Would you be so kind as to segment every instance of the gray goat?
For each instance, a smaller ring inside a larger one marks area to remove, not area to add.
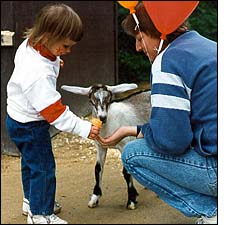
[[[149,119],[151,109],[150,98],[150,91],[139,92],[131,95],[123,100],[117,101],[113,101],[113,97],[115,93],[120,93],[137,88],[137,85],[133,83],[129,84],[125,83],[121,84],[112,86],[99,84],[91,86],[86,88],[84,87],[70,86],[64,85],[61,87],[62,89],[76,94],[88,96],[90,101],[92,105],[92,116],[100,119],[103,123],[100,133],[101,137],[105,137],[111,134],[118,128],[125,125],[137,125],[146,123]],[[89,207],[92,208],[96,207],[100,198],[102,194],[102,176],[106,157],[107,149],[103,147],[95,140],[95,144],[97,149],[97,159],[95,167],[95,178],[96,182],[93,191],[93,193],[88,204]],[[128,197],[127,206],[128,209],[136,209],[137,200],[136,199],[138,194],[134,186],[132,178],[130,174],[123,167],[123,174],[127,184]],[[135,137],[126,137],[114,147],[122,151],[124,145],[129,141],[135,139]]]

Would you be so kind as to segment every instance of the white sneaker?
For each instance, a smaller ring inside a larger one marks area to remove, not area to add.
[[[209,218],[207,217],[201,216],[201,217],[197,219],[196,224],[217,224],[217,215],[214,216]]]
[[[31,211],[29,209],[27,220],[27,224],[68,224],[68,222],[64,220],[61,219],[54,214],[46,216],[44,215],[32,215]]]
[[[22,213],[22,214],[26,216],[28,215],[28,211],[30,210],[29,202],[28,199],[24,198],[23,198]],[[60,213],[62,206],[56,201],[55,200],[54,207],[54,214],[56,214]]]

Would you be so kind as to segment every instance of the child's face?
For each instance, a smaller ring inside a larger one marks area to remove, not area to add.
[[[63,40],[62,40],[49,45],[48,48],[50,52],[56,56],[66,55],[67,54],[71,52],[71,48],[77,43],[73,41],[68,38]]]

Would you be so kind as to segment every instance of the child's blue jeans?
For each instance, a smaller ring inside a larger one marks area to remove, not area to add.
[[[127,170],[139,183],[158,194],[159,197],[167,203],[180,211],[185,215],[191,217],[198,217],[202,215],[209,217],[214,216],[217,212],[217,157],[200,156],[194,149],[189,149],[185,154],[176,156],[172,155],[167,155],[155,152],[147,144],[144,138],[140,139],[137,139],[126,144],[122,154],[122,162]]]
[[[23,189],[24,193],[24,197],[28,199],[30,203],[30,208],[33,215],[49,215],[53,214],[54,203],[55,197],[56,187],[55,164],[54,156],[52,150],[51,139],[49,131],[50,124],[46,121],[37,121],[25,123],[21,123],[14,120],[7,115],[6,122],[8,132],[10,137],[15,144],[21,153],[21,168]]]

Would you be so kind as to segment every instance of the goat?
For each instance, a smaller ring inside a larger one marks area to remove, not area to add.
[[[77,94],[89,96],[89,100],[92,104],[92,116],[100,119],[103,123],[100,133],[101,136],[105,137],[113,133],[118,127],[125,125],[138,125],[146,123],[149,119],[151,109],[150,104],[150,91],[146,91],[138,93],[133,94],[125,99],[121,101],[113,101],[113,94],[120,93],[137,88],[137,84],[124,84],[126,83],[112,86],[99,84],[91,86],[87,88],[83,87],[71,86],[67,86],[65,85],[61,86],[62,89]],[[95,140],[95,144],[97,149],[97,159],[95,167],[95,178],[96,182],[93,191],[93,193],[88,204],[88,207],[93,208],[97,206],[102,195],[102,191],[101,187],[102,177],[107,150],[107,148],[103,147]],[[128,195],[127,208],[130,209],[136,209],[137,200],[136,200],[138,193],[134,186],[132,177],[124,167],[123,169],[123,174],[127,184]],[[124,145],[129,141],[134,139],[134,137],[126,137],[114,147],[122,151]]]

